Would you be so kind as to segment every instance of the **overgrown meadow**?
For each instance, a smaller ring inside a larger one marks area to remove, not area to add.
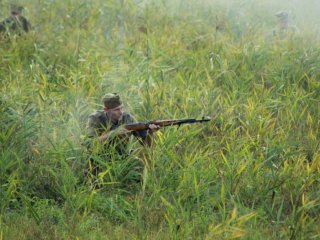
[[[300,33],[279,38],[269,34],[276,25],[275,12],[283,9],[284,5],[276,6],[267,1],[229,2],[228,6],[219,1],[169,1],[91,0],[41,1],[27,0],[19,3],[25,7],[24,15],[31,21],[34,29],[28,35],[1,41],[0,50],[1,121],[0,130],[0,239],[255,239],[320,239],[320,193],[319,186],[320,160],[319,141],[320,55],[318,31],[311,19],[313,12],[298,16],[299,6],[293,7],[292,15],[300,29]],[[209,123],[164,128],[159,131],[152,147],[143,147],[132,139],[133,156],[122,163],[107,165],[101,177],[101,188],[95,188],[83,178],[83,173],[88,160],[84,143],[86,122],[89,114],[102,107],[101,98],[106,92],[119,92],[125,102],[126,109],[134,114],[139,121],[163,119],[212,117]],[[136,156],[145,162],[143,182],[127,186],[125,181],[135,174],[129,166]],[[1,19],[8,15],[8,3],[1,2]]]

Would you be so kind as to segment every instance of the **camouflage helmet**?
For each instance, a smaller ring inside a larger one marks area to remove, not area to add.
[[[119,95],[116,93],[107,93],[107,94],[103,96],[102,101],[105,107],[109,109],[112,109],[117,107],[121,105],[122,103],[122,102]]]
[[[274,15],[277,17],[281,20],[288,20],[289,15],[288,12],[284,11],[279,11],[281,12],[278,12]]]

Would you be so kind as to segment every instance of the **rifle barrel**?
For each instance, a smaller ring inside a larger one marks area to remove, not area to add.
[[[141,122],[129,124],[126,124],[125,127],[127,130],[136,131],[148,129],[150,124],[154,124],[159,126],[162,127],[177,125],[185,124],[190,123],[195,123],[200,122],[198,123],[207,122],[211,120],[210,118],[195,119],[193,118],[186,118],[188,119],[184,119],[162,120],[157,120],[146,122]]]

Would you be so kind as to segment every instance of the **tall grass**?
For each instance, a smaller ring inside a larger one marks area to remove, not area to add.
[[[235,0],[223,5],[220,1],[95,1],[70,1],[26,1],[25,14],[33,24],[35,30],[23,38],[1,42],[0,49],[1,122],[0,133],[0,239],[127,239],[316,239],[320,237],[319,218],[319,171],[320,167],[319,136],[319,40],[317,30],[312,30],[313,24],[301,26],[301,33],[293,38],[268,39],[265,34],[273,29],[272,13],[285,5],[277,6],[267,1],[248,1],[240,5]],[[88,157],[84,146],[86,121],[89,114],[102,106],[99,98],[107,92],[120,92],[128,109],[141,121],[156,119],[210,116],[213,120],[207,124],[166,128],[159,131],[151,148],[140,146],[134,139],[129,146],[135,150],[130,158],[122,161],[114,159],[109,163],[99,156],[95,156],[104,166],[97,183],[84,178]],[[138,173],[132,167],[137,156],[145,165],[141,182],[134,182]],[[296,11],[294,20],[300,23],[301,15]],[[6,13],[3,8],[0,13],[4,17]],[[234,6],[240,11],[236,15]],[[248,11],[254,6],[255,12]]]

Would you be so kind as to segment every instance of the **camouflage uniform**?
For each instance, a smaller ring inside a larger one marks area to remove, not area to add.
[[[5,33],[8,35],[16,35],[20,36],[23,32],[28,33],[31,29],[31,25],[30,23],[24,16],[20,15],[23,9],[23,7],[17,6],[12,6],[11,9],[11,16],[10,16],[1,22],[0,23],[0,32]]]
[[[124,113],[121,120],[116,123],[112,123],[110,119],[108,117],[105,112],[100,110],[101,111],[97,111],[89,116],[88,125],[87,123],[88,137],[91,138],[101,136],[102,132],[114,130],[120,126],[124,124],[128,124],[136,122],[136,121],[133,116],[129,113]],[[129,136],[125,137],[127,138],[121,138],[121,140],[116,138],[109,142],[108,145],[114,144],[117,146],[115,146],[117,151],[120,155],[127,154],[128,152],[126,148],[129,141]],[[143,140],[146,136],[146,131],[142,131],[138,132],[134,132],[131,134],[138,137]]]
[[[297,26],[290,24],[289,23],[289,14],[285,11],[281,11],[275,14],[275,15],[278,19],[278,24],[277,29],[274,29],[273,32],[273,36],[282,39],[288,37],[292,37],[297,34],[299,33],[299,29]]]
[[[143,168],[143,164],[140,159],[134,158],[130,159],[130,161],[126,161],[130,156],[130,151],[128,148],[128,144],[130,140],[131,135],[133,135],[139,139],[142,142],[141,140],[145,139],[147,135],[147,131],[142,131],[129,133],[124,136],[117,136],[112,137],[103,144],[102,148],[98,148],[98,153],[95,149],[94,144],[92,140],[100,136],[103,132],[117,129],[120,126],[124,124],[128,124],[136,122],[135,118],[129,113],[125,112],[123,115],[121,120],[114,124],[108,117],[104,111],[99,110],[90,115],[88,121],[87,125],[88,139],[87,144],[89,155],[90,160],[89,165],[86,170],[86,175],[91,172],[91,176],[94,178],[98,177],[99,173],[103,172],[104,166],[106,164],[113,164],[120,165],[129,162],[130,166],[126,165],[126,169],[125,172],[128,172],[134,170],[140,175]],[[113,165],[114,169],[118,166]],[[127,173],[121,173],[124,175],[129,174]]]

